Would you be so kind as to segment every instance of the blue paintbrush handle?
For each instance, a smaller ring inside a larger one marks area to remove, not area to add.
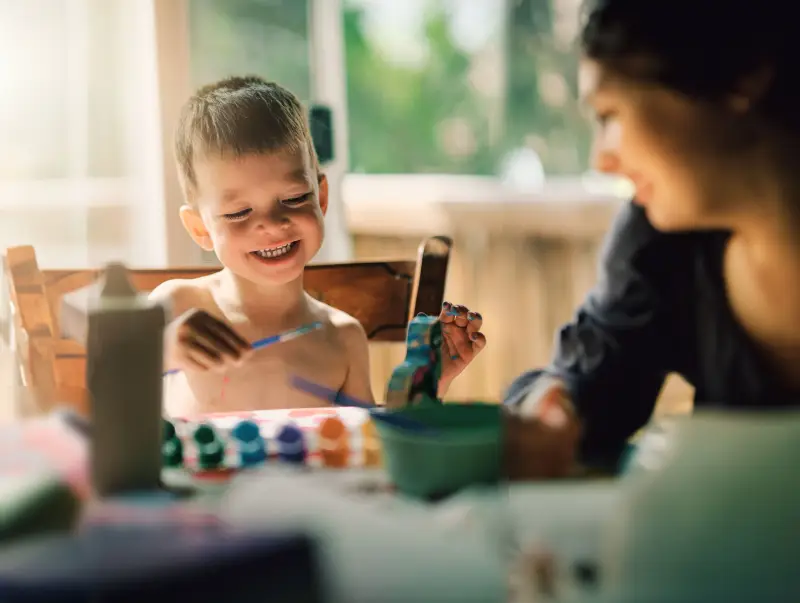
[[[361,408],[367,410],[374,419],[379,420],[405,430],[431,435],[435,433],[433,429],[421,422],[398,415],[388,413],[372,404],[341,393],[298,376],[294,376],[291,380],[293,386],[309,394],[325,400],[335,405]]]
[[[317,321],[276,335],[264,338],[252,343],[251,345],[253,349],[260,349],[276,343],[283,343],[297,338],[322,328],[322,322]]]
[[[375,405],[352,397],[319,384],[310,381],[298,376],[294,376],[291,380],[293,386],[309,394],[326,400],[335,405],[356,407],[371,410],[376,409]]]
[[[322,328],[322,322],[317,321],[312,323],[295,328],[273,336],[266,337],[251,343],[252,349],[256,350],[264,348],[274,344],[287,342]],[[163,373],[164,376],[179,373],[182,369],[172,369]]]

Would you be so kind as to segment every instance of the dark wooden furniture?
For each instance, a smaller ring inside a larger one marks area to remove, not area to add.
[[[85,383],[86,353],[82,344],[63,336],[60,321],[63,296],[94,283],[99,270],[42,270],[38,265],[33,246],[7,248],[4,259],[10,309],[10,341],[16,355],[21,383],[29,393],[27,408],[19,410],[26,415],[47,412],[57,405],[65,405],[85,414],[87,408]],[[421,242],[416,259],[309,265],[305,270],[305,288],[313,296],[356,317],[364,327],[371,341],[403,342],[409,319],[419,313],[438,314],[441,308],[452,241],[445,237],[433,237]],[[216,271],[206,268],[130,270],[131,281],[140,291],[150,291],[167,280],[196,278]]]

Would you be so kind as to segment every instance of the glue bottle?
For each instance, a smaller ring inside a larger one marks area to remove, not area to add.
[[[137,291],[129,281],[126,268],[120,264],[109,264],[96,287],[88,289],[82,310],[86,312],[87,381],[92,425],[91,434],[91,472],[95,491],[101,495],[111,495],[128,491],[159,489],[162,463],[162,399],[163,337],[166,320],[165,309]]]

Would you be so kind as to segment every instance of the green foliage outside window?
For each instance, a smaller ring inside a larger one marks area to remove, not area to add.
[[[452,15],[445,0],[429,0],[424,17],[423,36],[427,49],[426,60],[411,64],[390,60],[366,25],[367,8],[356,0],[343,0],[342,24],[345,46],[351,171],[369,173],[438,173],[496,175],[507,154],[524,147],[537,152],[548,175],[577,174],[585,171],[590,129],[578,111],[576,78],[577,58],[569,36],[559,35],[559,28],[578,19],[571,7],[578,0],[510,0],[504,28],[499,27],[490,43],[504,46],[504,60],[486,60],[486,53],[466,51],[453,38]],[[309,0],[192,0],[190,7],[190,33],[193,81],[196,86],[232,74],[255,73],[289,86],[304,101],[310,100],[311,80],[308,40]]]

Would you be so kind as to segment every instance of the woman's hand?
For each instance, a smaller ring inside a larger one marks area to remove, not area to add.
[[[439,318],[442,325],[443,342],[442,351],[442,372],[439,383],[438,396],[443,397],[452,382],[466,367],[486,345],[486,338],[480,331],[482,324],[482,316],[476,312],[472,312],[465,306],[456,306],[444,301]]]
[[[505,462],[506,474],[510,480],[530,480],[549,479],[570,476],[576,469],[577,448],[580,436],[580,424],[564,387],[559,381],[552,381],[543,389],[535,388],[531,395],[523,401],[518,408],[508,411],[505,421],[506,435]]]

